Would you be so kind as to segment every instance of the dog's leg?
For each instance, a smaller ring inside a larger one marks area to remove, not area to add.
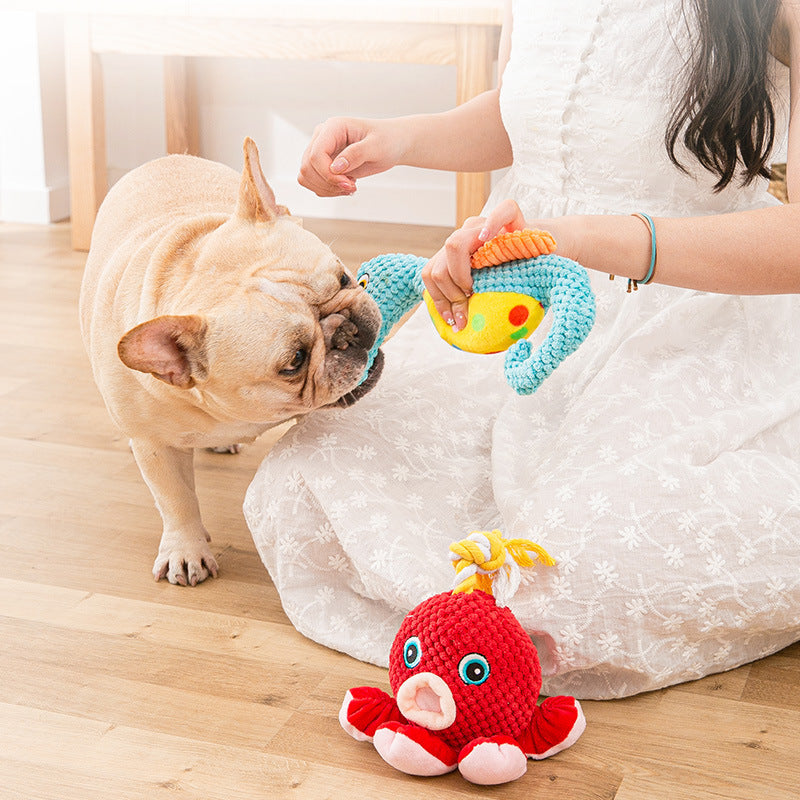
[[[219,446],[206,448],[208,451],[217,454],[239,454],[243,448],[243,444],[235,443],[225,446]]]
[[[170,583],[193,586],[210,576],[217,577],[218,565],[208,544],[210,538],[202,523],[195,487],[192,449],[173,448],[152,440],[136,438],[131,440],[131,446],[142,475],[152,494],[163,521],[163,533],[153,571],[156,580],[166,577]]]

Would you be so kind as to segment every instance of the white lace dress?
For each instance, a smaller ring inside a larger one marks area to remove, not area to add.
[[[599,313],[590,338],[530,397],[518,397],[502,380],[501,357],[465,355],[441,342],[423,311],[386,346],[386,371],[377,389],[350,409],[316,413],[293,428],[266,459],[247,493],[245,513],[259,551],[295,627],[318,642],[377,664],[386,664],[392,638],[406,612],[427,596],[450,587],[449,543],[476,529],[501,529],[505,535],[532,538],[557,558],[557,566],[530,569],[511,606],[540,649],[546,692],[593,698],[622,696],[725,670],[774,651],[800,638],[800,298],[723,296],[650,285],[628,296],[624,281],[593,275]],[[549,0],[516,2],[512,54],[503,82],[502,111],[515,151],[515,164],[495,191],[489,205],[513,196],[530,218],[569,213],[705,214],[772,204],[764,183],[712,194],[712,175],[683,175],[667,160],[662,137],[681,45],[680,0]],[[774,67],[780,126],[785,118],[786,74]]]

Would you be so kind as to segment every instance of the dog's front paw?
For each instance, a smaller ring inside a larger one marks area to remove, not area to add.
[[[217,577],[219,569],[217,562],[207,542],[193,541],[166,546],[162,543],[153,568],[153,575],[157,581],[166,578],[171,584],[185,586],[189,585],[194,586],[210,577]]]
[[[238,443],[228,445],[205,448],[210,452],[218,454],[238,454],[243,450],[243,445]]]

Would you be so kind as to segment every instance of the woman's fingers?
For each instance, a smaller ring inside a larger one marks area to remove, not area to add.
[[[355,192],[357,179],[382,172],[396,165],[399,155],[398,135],[393,126],[385,121],[367,120],[352,118],[331,118],[317,127],[302,158],[298,179],[299,183],[320,196],[348,195]]]
[[[352,152],[347,152],[350,145],[365,135],[357,120],[345,118],[333,118],[317,126],[301,160],[298,182],[319,196],[326,197],[352,194],[356,188],[356,183],[350,172],[350,159],[354,157]]]
[[[472,291],[472,282],[470,256],[479,245],[478,235],[483,225],[483,219],[474,218],[465,222],[465,226],[455,231],[447,240],[444,247],[433,256],[425,267],[422,274],[423,280],[437,310],[444,321],[458,332],[465,327],[468,317],[468,304]]]
[[[423,271],[423,280],[437,310],[444,321],[456,330],[460,330],[465,326],[468,315],[468,301],[471,294],[471,288],[464,288],[458,285],[452,277],[447,265],[444,250],[440,252],[430,260]]]
[[[444,247],[433,256],[422,271],[423,280],[437,310],[444,321],[458,332],[465,327],[468,319],[468,303],[473,289],[471,255],[486,242],[502,232],[518,230],[526,227],[526,222],[517,203],[512,200],[506,200],[493,209],[486,218],[472,217],[465,221],[463,225],[449,236]]]
[[[518,205],[514,200],[509,199],[502,202],[491,211],[487,216],[483,227],[479,234],[479,243],[485,243],[502,232],[519,230],[526,227],[526,221]]]

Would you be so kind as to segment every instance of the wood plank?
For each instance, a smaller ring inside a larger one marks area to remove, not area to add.
[[[462,24],[501,25],[504,0],[379,0],[345,0],[332,4],[327,0],[297,0],[291,3],[264,2],[264,0],[138,0],[135,7],[136,16],[169,16],[206,19],[229,17],[241,19],[270,19],[286,21],[334,21],[395,23],[401,21],[432,24]],[[122,3],[110,3],[105,0],[84,0],[80,4],[81,12],[109,16],[130,16],[132,6]]]
[[[499,43],[499,35],[497,31],[481,26],[461,26],[457,32],[457,62],[458,66],[457,89],[457,104],[461,104],[492,88],[492,75],[493,63],[497,55]],[[457,173],[457,225],[461,225],[469,217],[479,215],[488,198],[490,190],[490,173]]]
[[[405,796],[439,800],[495,797],[558,800],[795,800],[800,779],[797,743],[800,738],[800,643],[737,670],[625,700],[583,703],[589,727],[577,745],[547,761],[529,764],[527,775],[509,786],[486,789],[469,785],[457,774],[429,780],[403,775],[385,765],[369,744],[355,742],[338,727],[337,712],[346,688],[359,685],[388,686],[386,671],[319,646],[293,630],[242,519],[241,499],[254,470],[275,439],[263,439],[237,456],[197,455],[198,487],[223,573],[191,590],[153,581],[150,571],[159,532],[159,518],[122,437],[112,426],[92,380],[78,334],[76,307],[83,257],[71,252],[69,226],[44,227],[0,224],[0,446],[5,457],[0,462],[0,676],[0,794],[4,800],[158,800],[177,797],[211,800]],[[446,230],[309,220],[306,226],[331,242],[351,267],[380,252],[432,253],[442,244]]]
[[[271,583],[265,580],[265,572],[242,519],[233,537],[227,533],[212,540],[212,548],[221,565],[221,577],[212,590],[210,583],[199,592],[170,591],[165,584],[155,582],[150,573],[158,542],[158,528],[145,525],[132,529],[126,526],[124,520],[105,525],[68,522],[54,526],[51,521],[20,517],[0,517],[0,544],[6,570],[25,582],[39,585],[75,589],[164,605],[202,610],[207,607],[209,593],[213,593],[215,610],[225,614],[269,620],[287,625],[277,593]],[[157,525],[158,517],[153,513],[152,522]]]
[[[505,0],[420,0],[345,0],[332,4],[326,0],[302,0],[288,4],[271,4],[267,8],[262,0],[236,0],[224,3],[219,0],[192,0],[185,12],[191,16],[228,16],[250,18],[266,16],[272,19],[291,20],[303,19],[313,21],[334,21],[395,23],[401,21],[432,24],[454,24],[501,25]]]
[[[747,702],[800,711],[800,642],[769,658],[755,663],[749,667],[747,680],[742,693],[742,699]]]
[[[326,23],[226,18],[209,20],[186,17],[159,17],[94,16],[91,20],[91,46],[94,53],[125,53],[133,55],[155,55],[203,57],[228,57],[299,60],[325,60],[449,65],[455,63],[455,26],[397,23],[389,25],[330,21]]]
[[[204,724],[187,726],[184,736],[188,739],[259,749],[284,726],[292,711],[286,708],[281,692],[302,691],[302,683],[314,674],[305,671],[300,679],[296,670],[278,668],[268,662],[249,665],[240,659],[229,659],[226,664],[213,659],[196,658],[191,650],[164,660],[160,648],[149,647],[146,655],[137,651],[136,640],[120,637],[77,636],[46,626],[16,628],[0,622],[0,629],[8,648],[0,657],[4,678],[0,688],[0,702],[39,709],[46,709],[61,714],[168,734],[187,724],[187,710],[193,709],[202,714]],[[208,680],[208,670],[220,671],[226,668],[248,678],[249,691],[219,692],[227,684]],[[158,669],[147,675],[147,664],[158,665]],[[45,647],[40,646],[37,636],[45,638]],[[9,650],[13,647],[19,655],[15,657]],[[132,672],[131,663],[137,664],[136,673]],[[81,653],[91,653],[90,657],[81,657]]]
[[[92,50],[89,18],[84,15],[66,15],[65,20],[65,41],[67,124],[69,135],[69,155],[72,237],[73,249],[88,250],[96,212],[107,190],[107,175],[105,137],[105,118],[101,69],[99,56]]]
[[[7,774],[7,785],[35,785],[45,775],[44,789],[62,778],[60,800],[86,800],[83,785],[96,786],[99,780],[107,780],[105,797],[112,796],[120,800],[136,800],[177,796],[207,800],[255,800],[259,798],[329,798],[350,795],[356,786],[360,796],[371,799],[408,793],[409,788],[427,783],[398,773],[385,765],[373,771],[364,769],[364,761],[357,761],[354,769],[329,766],[322,772],[300,759],[280,756],[250,748],[204,743],[179,735],[152,733],[121,725],[112,725],[0,703],[0,764],[12,762],[5,769],[0,765],[0,775]],[[436,800],[482,796],[456,774],[436,781]],[[32,748],[23,744],[15,734],[22,729],[37,744]],[[313,740],[316,732],[303,731],[303,740]],[[506,795],[511,800],[531,796],[515,793]],[[341,731],[343,738],[356,744]]]
[[[616,765],[627,774],[617,798],[656,797],[655,786],[663,797],[684,797],[677,787],[687,787],[686,797],[735,798],[739,800],[763,800],[766,774],[772,797],[797,797],[794,776],[784,774],[785,765],[795,759],[800,728],[800,716],[792,709],[769,708],[718,697],[712,699],[678,691],[663,691],[604,705],[591,733],[595,751],[602,751],[602,760]],[[635,738],[628,739],[622,751],[615,746],[621,726],[638,732]]]
[[[164,61],[164,92],[167,153],[178,154],[200,155],[198,110],[195,72],[193,60],[176,56],[165,56]]]
[[[747,682],[750,668],[748,664],[741,668],[709,676],[705,678],[677,686],[674,690],[689,693],[736,700],[741,699]]]
[[[221,651],[244,658],[262,659],[264,653],[273,653],[282,665],[303,662],[308,669],[316,664],[325,664],[329,669],[347,658],[310,642],[282,621],[261,620],[250,617],[240,617],[198,608],[185,608],[53,586],[0,578],[0,614],[29,622],[44,623],[82,633],[125,636],[156,645],[194,651]],[[280,647],[273,649],[272,642],[280,642]]]

